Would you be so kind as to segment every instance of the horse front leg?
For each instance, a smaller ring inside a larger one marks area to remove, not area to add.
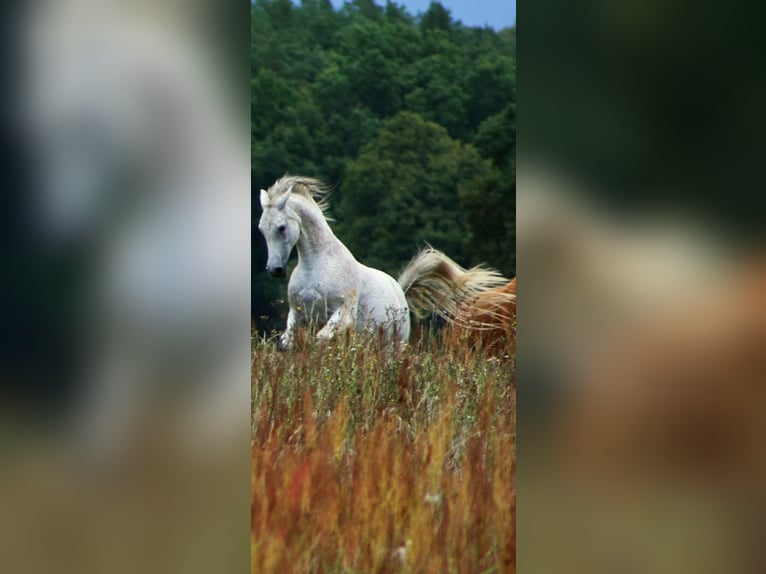
[[[298,321],[296,312],[291,308],[290,308],[287,319],[286,329],[280,338],[279,347],[282,350],[287,350],[292,348],[296,328]]]
[[[354,303],[341,306],[332,314],[324,326],[317,334],[317,340],[326,341],[334,337],[337,333],[354,328],[357,320],[357,305]]]

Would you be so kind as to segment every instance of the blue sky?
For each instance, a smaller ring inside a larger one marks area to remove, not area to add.
[[[471,26],[482,26],[487,25],[495,29],[512,26],[516,20],[516,0],[440,0],[443,6],[451,12],[453,19],[460,20],[463,24]],[[398,4],[405,6],[409,12],[416,15],[427,10],[431,0],[393,0]],[[341,6],[345,0],[332,0],[334,5]],[[386,0],[375,0],[380,4],[384,4]]]

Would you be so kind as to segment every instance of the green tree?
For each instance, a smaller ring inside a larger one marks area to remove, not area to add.
[[[385,122],[377,138],[364,146],[357,159],[350,163],[340,193],[337,228],[339,236],[363,262],[395,274],[414,253],[427,242],[463,263],[468,263],[466,248],[468,227],[460,208],[459,190],[462,184],[491,177],[490,162],[482,159],[474,148],[452,139],[444,128],[410,112],[402,112]]]
[[[515,104],[510,102],[502,112],[490,117],[481,124],[474,141],[483,156],[491,159],[494,169],[488,174],[481,174],[460,188],[461,203],[469,228],[468,250],[473,258],[489,262],[509,276],[515,276],[515,173],[516,137]]]
[[[441,30],[449,33],[452,29],[452,21],[450,13],[440,2],[431,2],[427,11],[422,16],[420,23],[420,28],[425,31],[432,30]]]

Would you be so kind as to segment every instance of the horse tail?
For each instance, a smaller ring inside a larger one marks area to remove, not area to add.
[[[497,272],[483,266],[476,266],[467,270],[439,251],[429,247],[413,258],[399,276],[398,281],[414,313],[419,318],[434,312],[451,322],[456,320],[461,302],[491,288],[498,287],[508,281]]]

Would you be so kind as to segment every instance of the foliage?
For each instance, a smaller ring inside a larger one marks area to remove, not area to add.
[[[428,241],[457,260],[467,260],[464,245],[469,231],[463,218],[455,217],[460,208],[459,187],[491,176],[491,167],[474,149],[450,138],[445,129],[411,112],[402,112],[385,123],[376,138],[363,147],[357,159],[349,164],[338,204],[337,234],[347,238],[347,245],[357,257],[369,264],[396,275],[402,263],[410,258],[417,246]]]
[[[432,338],[421,340],[414,348],[393,352],[383,350],[374,342],[357,336],[325,346],[305,344],[293,353],[279,353],[271,343],[256,339],[253,349],[251,507],[253,572],[515,572],[515,383],[511,364],[458,348],[445,353]]]
[[[337,188],[332,199],[336,233],[361,261],[395,273],[426,240],[466,266],[484,261],[510,276],[515,274],[515,37],[515,28],[498,31],[466,27],[452,20],[448,10],[436,2],[417,19],[392,1],[381,7],[370,0],[355,0],[336,10],[328,0],[302,0],[298,6],[287,0],[254,0],[251,11],[251,167],[254,192],[288,172],[319,177]],[[253,231],[253,316],[264,331],[275,326],[272,302],[284,295],[284,284],[271,280],[263,271],[265,245],[255,227]],[[255,195],[252,220],[257,221],[261,210]]]

